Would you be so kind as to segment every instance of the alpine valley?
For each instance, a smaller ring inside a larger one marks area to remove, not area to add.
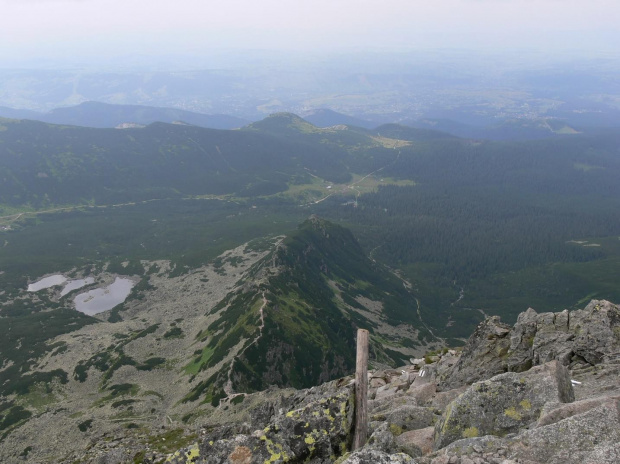
[[[464,138],[434,130],[389,124],[370,129],[343,123],[321,128],[291,113],[278,113],[238,129],[208,129],[209,120],[168,123],[123,124],[117,118],[90,128],[19,119],[0,119],[0,462],[113,462],[113,451],[96,461],[86,450],[114,449],[117,440],[132,440],[133,462],[158,462],[197,441],[197,432],[227,421],[240,405],[265,397],[293,397],[293,389],[305,389],[352,374],[354,367],[356,329],[369,329],[371,368],[384,371],[425,356],[430,363],[438,351],[462,346],[487,315],[512,323],[530,306],[542,312],[581,309],[592,299],[620,302],[620,131],[612,129],[568,130],[542,140],[498,141]],[[131,287],[121,303],[100,309],[77,310],[102,295],[110,296],[117,281]],[[243,120],[229,120],[226,128],[244,124]],[[189,118],[191,113],[178,113],[168,118]],[[332,122],[339,114],[325,113]]]

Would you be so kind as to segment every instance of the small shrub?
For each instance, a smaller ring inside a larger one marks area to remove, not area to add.
[[[79,424],[78,425],[78,429],[82,432],[86,432],[89,428],[90,430],[93,420],[91,419],[87,419],[89,420],[84,421]]]

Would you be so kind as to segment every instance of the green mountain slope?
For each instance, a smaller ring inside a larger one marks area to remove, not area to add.
[[[370,135],[358,131],[319,129],[293,115],[284,114],[273,116],[239,131],[217,130],[188,126],[156,123],[144,128],[120,130],[48,125],[42,122],[1,120],[0,128],[0,204],[40,209],[59,204],[96,204],[195,195],[213,195],[232,194],[245,197],[271,194],[286,191],[291,184],[310,184],[313,176],[332,182],[348,182],[355,171],[362,173],[393,158],[395,154]]]
[[[395,365],[420,352],[422,341],[429,342],[433,339],[419,319],[415,297],[403,284],[401,280],[369,260],[349,230],[324,220],[312,217],[279,244],[277,248],[252,268],[242,287],[229,295],[218,306],[218,318],[200,335],[209,340],[204,350],[210,353],[209,359],[199,367],[201,371],[217,366],[233,347],[238,351],[232,362],[195,387],[188,400],[197,400],[205,394],[212,399],[234,391],[253,391],[265,389],[270,385],[306,387],[346,374],[354,369],[355,344],[354,339],[357,327],[370,330],[372,359],[381,364]],[[245,338],[243,346],[237,344]],[[201,360],[204,351],[197,356]]]
[[[119,105],[90,101],[74,106],[57,108],[46,113],[0,107],[0,116],[15,119],[29,119],[54,124],[70,125],[97,128],[113,128],[125,123],[130,123],[146,125],[156,122],[162,122],[166,123],[181,122],[202,127],[216,129],[232,129],[241,127],[249,123],[249,121],[231,116],[220,114],[203,114],[172,108],[165,108],[140,105]]]
[[[338,160],[343,156],[342,150],[328,146],[310,147],[306,144],[249,131],[222,131],[157,123],[142,129],[117,130],[54,126],[32,121],[3,121],[0,131],[0,203],[16,206],[23,205],[42,208],[50,204],[68,204],[117,202],[188,195],[223,194],[254,195],[287,190],[287,182],[294,178],[308,176],[306,169],[328,178],[348,178],[347,168]]]

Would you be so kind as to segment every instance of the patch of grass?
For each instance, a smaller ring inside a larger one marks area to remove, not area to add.
[[[170,453],[187,446],[194,442],[198,436],[195,433],[187,434],[184,429],[171,429],[162,434],[150,436],[147,443],[153,449],[161,453]]]
[[[199,356],[193,360],[183,368],[185,372],[190,375],[194,375],[198,373],[203,365],[207,363],[215,350],[214,348],[206,347],[199,351]]]
[[[245,395],[241,394],[236,396],[231,400],[231,402],[234,406],[235,405],[241,404],[244,400],[245,399]]]

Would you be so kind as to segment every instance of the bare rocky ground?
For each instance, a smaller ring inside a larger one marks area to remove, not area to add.
[[[482,322],[461,352],[452,350],[424,359],[412,359],[411,364],[402,368],[371,371],[369,377],[369,438],[365,446],[355,451],[350,450],[354,428],[354,380],[348,377],[305,390],[277,389],[229,398],[192,428],[177,429],[162,417],[160,429],[147,433],[140,429],[115,428],[90,434],[83,440],[84,448],[67,459],[22,459],[28,462],[84,462],[101,464],[144,463],[261,464],[265,463],[364,464],[616,464],[620,456],[620,307],[605,301],[593,301],[582,311],[537,314],[533,309],[522,314],[513,328],[492,317]]]
[[[419,358],[403,368],[371,372],[369,379],[369,419],[370,437],[363,448],[350,451],[353,429],[353,379],[349,377],[291,395],[283,395],[278,404],[266,398],[250,407],[244,422],[241,416],[232,417],[224,424],[203,429],[196,443],[166,457],[170,463],[242,464],[274,463],[401,464],[614,464],[620,461],[620,307],[605,301],[594,300],[582,311],[537,314],[533,309],[523,313],[514,327],[505,326],[496,318],[489,318],[480,324],[461,353],[449,351],[429,364]]]
[[[248,411],[252,405],[279,404],[278,411],[292,405],[281,398],[298,393],[279,390],[253,395],[232,393],[216,408],[200,401],[182,402],[192,388],[223,368],[238,354],[247,339],[241,338],[217,365],[200,372],[190,366],[197,353],[208,343],[200,332],[218,318],[221,311],[214,309],[231,291],[257,289],[263,280],[278,272],[276,265],[263,267],[259,273],[250,274],[250,269],[279,245],[283,237],[276,237],[261,251],[244,245],[224,253],[211,264],[171,278],[171,265],[168,261],[143,262],[149,286],[124,304],[120,321],[112,323],[113,310],[95,316],[102,321],[50,340],[50,345],[64,344],[62,352],[54,349],[37,361],[34,371],[64,370],[68,375],[68,382],[40,385],[25,398],[11,398],[37,411],[30,419],[12,431],[0,444],[0,462],[63,463],[86,462],[156,462],[195,439],[205,428],[218,427],[223,423],[246,423],[251,415]],[[367,308],[378,328],[377,334],[390,336],[406,333],[415,340],[418,331],[407,325],[395,328],[385,323],[381,315],[382,303],[365,299],[359,303]],[[73,294],[61,298],[57,287],[42,291],[53,301],[69,304]],[[110,284],[118,276],[103,269],[92,287]],[[429,347],[389,347],[410,356],[418,356]],[[157,358],[163,360],[149,370],[137,367]],[[98,356],[110,356],[104,369],[96,368]],[[94,360],[79,376],[75,367]],[[72,270],[75,277],[86,277],[80,270]],[[123,357],[132,359],[132,363],[121,363]],[[26,295],[31,298],[40,298],[37,293]]]
[[[62,369],[69,374],[69,382],[63,385],[56,383],[40,390],[40,412],[8,436],[0,445],[0,461],[4,463],[15,462],[69,462],[92,444],[120,434],[132,435],[133,430],[125,427],[137,427],[135,435],[143,437],[147,443],[152,432],[144,433],[143,426],[164,433],[174,429],[190,430],[181,420],[184,415],[191,413],[197,416],[210,413],[211,405],[184,404],[180,402],[196,382],[210,375],[209,371],[199,374],[192,382],[183,368],[190,362],[197,345],[196,334],[218,316],[212,313],[214,306],[239,284],[239,280],[251,266],[266,255],[269,251],[248,251],[244,245],[221,255],[221,266],[205,266],[178,277],[169,277],[169,262],[143,262],[146,268],[156,264],[160,271],[147,277],[152,288],[145,292],[143,300],[133,299],[125,304],[125,310],[120,313],[124,320],[114,323],[104,322],[90,325],[71,333],[55,338],[51,343],[66,342],[66,350],[60,355],[51,353],[39,360],[36,370]],[[140,363],[154,357],[164,358],[165,362],[151,370],[140,370],[128,365],[115,370],[107,385],[134,385],[130,396],[112,396],[109,389],[103,390],[103,373],[91,367],[84,382],[76,381],[73,375],[76,364],[113,347],[129,335],[138,333],[157,324],[157,329],[145,336],[131,341],[123,346],[123,353]],[[114,275],[104,273],[96,277],[98,285],[109,283],[114,280]],[[96,315],[105,322],[110,315],[109,311]],[[166,333],[175,328],[178,335],[167,337]],[[234,348],[222,364],[236,354]],[[126,404],[118,404],[127,399]]]

